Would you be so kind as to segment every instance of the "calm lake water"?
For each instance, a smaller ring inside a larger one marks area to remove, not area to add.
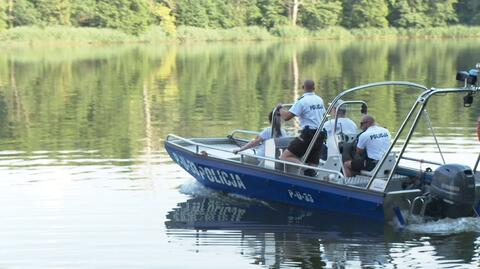
[[[228,43],[152,46],[128,46],[61,48],[2,48],[0,61],[0,268],[353,268],[357,267],[380,268],[477,268],[480,264],[480,222],[470,218],[409,226],[403,229],[352,217],[223,195],[204,188],[170,160],[163,147],[163,139],[170,133],[186,136],[226,136],[233,129],[261,130],[267,123],[266,115],[277,102],[290,103],[300,94],[295,79],[314,78],[319,93],[327,102],[344,89],[365,83],[387,80],[406,80],[432,87],[456,86],[455,70],[468,70],[480,61],[478,40],[427,40],[423,41],[378,41],[283,43]],[[480,144],[475,135],[475,119],[480,113],[479,96],[469,109],[463,108],[463,96],[448,95],[433,101],[429,114],[448,162],[462,160],[472,167],[480,150]],[[394,132],[417,96],[406,92],[381,94],[364,95],[379,123]],[[441,160],[428,130],[423,124],[408,150],[409,156]]]

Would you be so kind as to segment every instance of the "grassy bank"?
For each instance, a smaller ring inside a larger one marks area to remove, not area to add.
[[[480,38],[480,27],[454,26],[446,27],[411,29],[386,28],[353,29],[349,30],[341,27],[333,27],[312,31],[299,27],[287,26],[277,27],[269,30],[255,26],[226,29],[208,29],[192,27],[178,27],[175,36],[168,35],[159,27],[152,27],[142,34],[138,36],[129,35],[118,30],[110,29],[62,27],[19,27],[0,32],[0,42],[4,44],[21,45],[75,45],[80,44],[131,43],[182,42],[217,41],[252,41],[275,40],[324,40],[363,39],[428,38]]]

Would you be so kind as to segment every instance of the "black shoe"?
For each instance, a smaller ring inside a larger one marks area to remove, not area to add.
[[[308,169],[304,170],[304,175],[307,176],[313,177],[317,176],[317,172],[313,169]]]

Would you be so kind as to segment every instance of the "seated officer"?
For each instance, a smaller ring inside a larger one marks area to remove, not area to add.
[[[373,117],[369,115],[365,115],[361,118],[360,127],[363,131],[358,137],[358,142],[355,149],[355,153],[352,159],[344,160],[344,173],[346,177],[350,177],[360,172],[360,170],[366,170],[370,171],[374,169],[377,163],[389,149],[391,138],[390,134],[388,130],[375,124],[375,121]]]
[[[255,154],[259,156],[265,157],[265,145],[263,142],[271,138],[272,131],[272,127],[267,127],[258,135],[257,135],[255,139],[249,142],[238,149],[233,150],[233,153],[236,154],[247,149],[258,147],[256,152]],[[284,137],[286,136],[286,132],[279,124],[274,127],[277,137]],[[268,116],[269,123],[271,124],[273,119],[273,111],[271,111]]]
[[[340,155],[337,142],[342,142],[335,139],[335,135],[347,134],[348,135],[357,135],[357,127],[355,123],[350,119],[346,117],[346,111],[345,107],[340,106],[344,102],[339,99],[332,109],[331,114],[331,119],[326,122],[323,127],[327,133],[327,138],[328,156]],[[335,117],[337,117],[336,128],[335,125]]]

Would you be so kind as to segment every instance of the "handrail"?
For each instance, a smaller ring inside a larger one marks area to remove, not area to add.
[[[401,158],[407,160],[411,161],[415,161],[417,162],[431,164],[440,166],[443,165],[442,163],[430,161],[422,159],[418,159],[410,157],[406,157],[404,156]]]
[[[342,107],[342,106],[350,104],[361,104],[367,106],[367,104],[365,101],[361,100],[355,100],[351,101],[345,101],[339,105],[337,109],[335,110],[337,111],[335,117],[333,128],[333,133],[335,145],[338,151],[338,142],[336,136],[337,130],[338,112]],[[358,128],[357,129],[358,131]]]
[[[388,155],[396,144],[406,125],[413,115],[419,104],[418,100],[413,106],[396,135],[394,141],[390,146],[388,151],[385,153],[380,162],[378,162],[373,174],[367,187],[370,188],[380,169],[386,160]],[[421,108],[420,106],[408,133],[403,146],[400,151],[397,159],[395,162],[394,166],[391,170],[386,183],[385,188],[387,188],[390,181],[394,174],[395,169],[396,170],[409,142],[412,135],[424,109],[426,104],[425,102],[421,102]]]
[[[402,148],[392,170],[387,179],[386,188],[387,188],[389,183],[393,176],[393,171],[396,170],[410,140],[415,130],[422,113],[425,109],[428,102],[431,97],[437,94],[458,93],[476,93],[480,92],[480,87],[466,87],[462,88],[448,88],[438,89],[434,88],[428,89],[421,94],[417,99],[409,114],[405,120],[395,138],[395,140],[390,147],[386,154],[388,154],[392,149],[402,131],[404,126],[409,119],[416,107],[420,106],[419,110],[412,123],[409,131],[405,140]],[[378,168],[376,168],[375,172],[370,181],[367,187],[369,188],[372,183],[378,172]],[[377,166],[381,167],[386,159],[386,156],[384,156]]]
[[[373,171],[372,177],[370,179],[369,183],[368,183],[366,188],[369,188],[373,181],[376,177],[380,169],[380,167],[382,167],[388,156],[393,149],[400,137],[408,122],[413,115],[415,111],[417,108],[418,103],[416,101],[414,105],[411,109],[402,123],[392,142],[389,147],[389,148],[380,161],[378,162]],[[389,181],[393,175],[393,172],[398,164],[398,163],[402,156],[402,154],[405,149],[406,148],[402,148],[396,161],[396,164],[394,165],[394,169],[391,170],[386,186],[387,186]]]
[[[321,171],[338,175],[338,176],[343,177],[343,176],[340,172],[319,167],[312,166],[291,162],[272,158],[268,157],[254,155],[246,153],[240,152],[239,153],[242,157],[243,161],[243,156],[247,156],[252,157],[259,159],[270,161],[283,164],[284,166],[289,165],[295,166],[301,168],[318,170]],[[218,150],[224,152],[232,153],[232,152],[224,149],[200,143],[172,134],[168,134],[165,141],[167,142],[171,142],[169,138],[173,137],[174,138],[190,144],[196,146],[196,154],[198,154],[199,147],[208,148]],[[186,148],[181,146],[179,147]]]
[[[238,133],[253,135],[259,135],[260,133],[261,132],[252,131],[248,130],[237,129],[233,130],[229,136],[229,137],[234,138],[234,136],[237,132]]]
[[[338,101],[340,99],[344,96],[352,92],[363,90],[369,88],[377,87],[382,86],[409,86],[413,88],[417,88],[425,91],[429,89],[422,85],[414,83],[402,81],[386,81],[382,82],[371,83],[351,88],[341,93],[335,97],[328,109],[325,113],[320,125],[313,137],[312,141],[307,149],[303,158],[302,159],[302,163],[304,163],[306,159],[313,147],[315,141],[317,140],[320,133],[321,132],[326,121],[327,115],[331,113],[331,111]],[[382,162],[386,159],[385,155],[381,162]]]
[[[443,163],[444,165],[445,163],[445,159],[439,143],[436,135],[435,131],[431,122],[431,120],[427,111],[427,109],[426,108],[423,112],[427,122],[428,126],[432,133],[432,135],[435,141],[437,147],[442,159]]]
[[[365,102],[361,100],[355,100],[351,101],[345,101],[339,105],[336,109],[336,112],[333,127],[333,137],[334,145],[337,151],[340,152],[338,145],[338,141],[336,135],[337,131],[338,111],[342,108],[342,106],[350,104],[361,104],[367,106],[366,102]],[[343,162],[343,160],[341,163],[342,167],[344,170],[345,172],[345,166]]]

